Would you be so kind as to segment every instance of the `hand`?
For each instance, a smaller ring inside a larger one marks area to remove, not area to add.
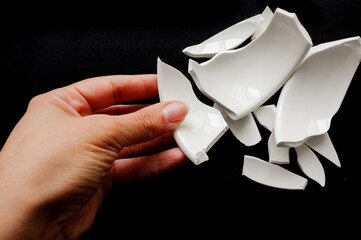
[[[185,155],[176,147],[171,133],[182,121],[187,113],[187,108],[183,103],[175,101],[159,103],[147,106],[141,105],[115,105],[125,102],[158,97],[156,75],[138,75],[136,76],[115,76],[101,77],[85,80],[63,88],[57,89],[33,98],[29,104],[27,112],[15,127],[0,153],[0,207],[1,211],[0,224],[0,239],[76,239],[91,226],[104,195],[112,186],[150,177],[174,168],[187,161]]]

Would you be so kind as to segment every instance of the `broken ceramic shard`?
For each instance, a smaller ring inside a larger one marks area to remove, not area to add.
[[[192,89],[191,83],[188,80],[183,74],[176,69],[164,63],[158,58],[157,74],[158,72],[158,88],[160,101],[177,100],[185,102],[189,107],[189,112],[185,119],[174,132],[174,137],[178,145],[187,157],[196,164],[199,164],[209,159],[206,153],[213,145],[226,131],[228,127],[221,114],[217,109],[204,104],[198,100]]]
[[[256,39],[259,35],[261,35],[268,26],[273,16],[273,13],[269,7],[267,6],[264,10],[261,15],[263,19],[262,23],[258,26],[257,30],[253,33],[251,38],[252,40]]]
[[[199,44],[188,47],[183,50],[183,53],[191,57],[199,58],[200,57],[212,57],[216,54],[220,52],[238,47],[241,44],[251,36],[256,30],[260,24],[263,20],[262,16],[259,14],[233,25],[226,29],[218,33],[210,38]]]
[[[277,188],[285,189],[302,190],[306,187],[307,183],[307,179],[306,179],[283,168],[277,165],[267,162],[255,157],[244,155],[244,161],[242,174],[252,180],[265,185]]]
[[[266,105],[260,107],[253,112],[253,113],[260,124],[271,132],[271,135],[269,136],[268,143],[269,162],[279,164],[289,164],[290,159],[289,158],[289,149],[291,148],[285,147],[277,147],[274,137],[273,129],[274,127],[274,121],[276,112],[276,108],[275,105]]]
[[[326,185],[325,184],[325,174],[322,166],[314,152],[305,145],[303,144],[295,148],[297,155],[297,162],[303,172],[309,177],[317,182],[322,186]]]
[[[275,105],[271,104],[273,105],[268,105],[262,106],[256,109],[253,113],[257,119],[260,124],[267,129],[272,132],[274,127],[274,121],[275,117],[276,109]]]
[[[265,105],[257,109],[253,112],[255,116],[259,123],[271,132],[268,142],[269,161],[272,163],[283,164],[289,164],[289,147],[278,147],[276,144],[273,131],[274,126],[274,122],[276,111],[275,105]],[[340,167],[341,165],[336,151],[327,132],[321,135],[312,137],[305,142],[306,145],[325,157],[337,166]]]
[[[289,149],[291,148],[287,147],[277,147],[274,136],[274,134],[272,131],[271,134],[269,137],[268,144],[269,162],[279,164],[289,164],[290,162]]]
[[[222,107],[233,120],[237,120],[247,115],[257,108],[276,92],[285,82],[293,72],[295,68],[302,60],[312,45],[312,42],[307,32],[300,23],[295,14],[289,13],[281,9],[277,9],[270,23],[265,31],[256,39],[241,49],[225,51],[218,54],[208,61],[199,64],[192,60],[189,60],[189,72],[200,90],[208,97]]]
[[[341,164],[336,151],[334,147],[328,134],[329,133],[326,133],[321,135],[313,137],[306,141],[305,144],[329,160],[337,166],[341,168]]]
[[[257,126],[252,114],[250,114],[240,119],[235,121],[231,119],[230,118],[216,103],[214,107],[219,110],[227,123],[231,131],[236,138],[242,143],[247,146],[252,146],[257,144],[257,143],[261,141],[261,136]]]
[[[290,162],[289,151],[290,147],[277,147],[273,132],[275,115],[277,111],[276,107],[273,105],[266,105],[268,106],[263,106],[257,109],[254,113],[258,121],[269,130],[272,131],[268,141],[268,146],[269,160],[271,163],[282,164],[287,164]],[[322,186],[324,186],[325,180],[325,175],[322,166],[317,157],[306,145],[302,144],[302,145],[296,148],[297,157],[297,161],[300,167],[306,175],[318,182]],[[335,157],[332,152],[333,146],[328,136],[316,137],[316,140],[312,140],[312,137],[309,141],[310,145],[314,146],[315,150],[319,150],[332,159]]]
[[[277,146],[291,146],[295,147],[300,145],[312,137],[326,133],[329,129],[332,118],[339,108],[361,59],[361,42],[360,37],[353,37],[332,42],[321,44],[312,48],[305,58],[302,64],[287,82],[281,92],[278,102],[275,123],[275,135]]]

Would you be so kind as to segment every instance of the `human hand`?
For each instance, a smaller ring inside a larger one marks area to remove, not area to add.
[[[126,102],[157,97],[158,93],[156,75],[135,75],[133,76],[111,76],[88,79],[38,96],[32,99],[26,113],[13,130],[0,153],[0,207],[1,211],[0,224],[0,239],[76,239],[91,226],[104,195],[112,186],[150,177],[174,168],[187,161],[185,155],[175,145],[171,133],[182,121],[187,113],[187,108],[183,103],[175,101],[158,103],[149,106],[139,105],[115,105]]]

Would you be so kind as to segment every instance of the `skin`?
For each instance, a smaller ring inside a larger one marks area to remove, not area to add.
[[[26,113],[13,130],[0,153],[0,207],[3,217],[0,218],[0,239],[76,239],[91,226],[104,196],[109,189],[134,181],[148,178],[173,169],[188,161],[185,156],[176,145],[172,137],[172,132],[184,119],[188,110],[185,104],[175,101],[158,103],[150,105],[125,105],[120,103],[158,97],[157,75],[133,75],[131,76],[108,76],[89,79],[34,97],[30,102]]]

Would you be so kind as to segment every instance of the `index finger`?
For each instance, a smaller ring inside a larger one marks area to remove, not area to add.
[[[66,87],[67,90],[74,90],[81,95],[89,106],[92,111],[98,111],[115,104],[146,99],[158,97],[157,78],[156,74],[149,74],[145,75],[117,75],[97,77],[84,80]],[[83,110],[85,106],[81,106]]]

